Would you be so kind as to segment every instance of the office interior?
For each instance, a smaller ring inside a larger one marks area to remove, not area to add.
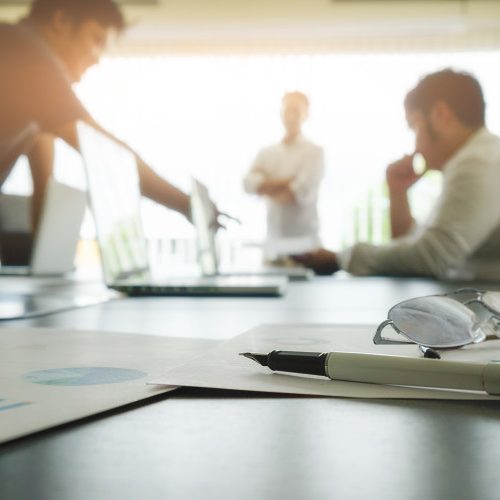
[[[311,97],[310,117],[305,125],[305,134],[324,148],[326,169],[320,199],[321,236],[326,247],[341,248],[359,241],[385,242],[389,239],[385,185],[385,166],[413,149],[413,138],[406,124],[402,103],[405,95],[421,75],[450,66],[470,71],[480,79],[487,99],[488,127],[494,132],[500,128],[496,88],[499,84],[495,66],[498,58],[495,19],[496,2],[322,2],[264,3],[214,4],[176,2],[124,7],[132,26],[111,47],[98,66],[89,70],[77,88],[80,98],[101,123],[139,151],[161,175],[188,191],[192,175],[204,181],[222,209],[234,214],[243,221],[242,227],[233,224],[220,238],[225,255],[234,245],[257,243],[265,236],[265,206],[255,197],[242,194],[242,179],[260,148],[281,139],[280,101],[284,92],[299,89]],[[144,201],[146,235],[153,240],[165,239],[193,240],[192,229],[180,217]],[[85,182],[79,156],[63,143],[59,144],[56,176],[71,185],[82,186]],[[417,186],[413,196],[416,216],[424,220],[440,186],[438,174]],[[4,193],[30,193],[28,166],[22,160],[3,188]],[[2,7],[3,18],[15,20],[22,15],[23,7]],[[94,232],[90,216],[81,231],[84,239],[92,239]],[[222,175],[227,182],[217,182]]]
[[[489,0],[118,0],[129,26],[124,33],[114,39],[102,59],[74,87],[79,98],[101,124],[132,147],[161,175],[187,193],[194,177],[206,185],[218,209],[237,218],[217,233],[218,252],[223,265],[261,265],[266,231],[266,207],[261,198],[244,192],[243,180],[260,148],[282,140],[281,99],[286,92],[301,91],[310,98],[310,111],[303,134],[324,149],[325,169],[318,200],[321,242],[325,248],[344,249],[361,242],[384,245],[391,240],[386,169],[391,162],[414,151],[414,137],[407,124],[402,101],[421,76],[447,67],[470,72],[480,81],[485,95],[488,131],[500,135],[500,1]],[[0,497],[6,499],[203,498],[321,499],[326,498],[497,498],[499,482],[496,467],[500,442],[499,401],[328,398],[184,387],[173,392],[129,404],[0,444]],[[47,329],[95,331],[207,340],[206,350],[261,325],[360,325],[373,332],[392,306],[411,297],[448,293],[463,286],[498,291],[500,282],[455,282],[425,277],[356,277],[344,271],[303,282],[288,282],[285,295],[277,298],[129,297],[105,290],[94,221],[88,205],[79,234],[73,271],[60,276],[0,276],[0,293],[28,296],[34,300],[86,297],[89,306],[37,317],[3,321],[0,330]],[[173,275],[198,269],[195,229],[184,217],[144,198],[140,207],[150,260]],[[62,141],[57,141],[54,177],[63,184],[85,191],[88,186],[81,155]],[[409,192],[416,221],[425,221],[442,188],[442,174],[432,171]],[[27,159],[21,157],[1,190],[0,197],[31,196],[32,183]],[[27,12],[29,0],[0,0],[0,20],[13,23]],[[18,207],[0,206],[29,233]],[[2,389],[0,383],[0,427],[2,415]]]

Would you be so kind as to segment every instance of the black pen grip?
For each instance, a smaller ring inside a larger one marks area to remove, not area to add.
[[[273,351],[268,354],[268,366],[270,370],[315,375],[326,376],[325,363],[326,363],[327,353],[311,352],[283,351]]]

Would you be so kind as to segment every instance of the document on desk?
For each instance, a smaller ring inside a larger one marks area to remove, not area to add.
[[[174,390],[172,386],[153,386],[146,384],[150,379],[214,346],[216,341],[192,339],[182,339],[148,335],[37,328],[1,328],[0,333],[0,443],[128,404]]]
[[[334,351],[397,355],[419,357],[420,353],[415,345],[393,345],[375,346],[372,341],[376,326],[303,325],[264,325],[245,333],[219,345],[186,363],[166,372],[161,378],[153,379],[152,383],[273,393],[358,398],[421,399],[478,400],[491,399],[500,399],[481,392],[407,387],[338,381],[334,381],[321,377],[275,373],[239,355],[242,352],[256,352],[267,353],[274,350],[309,351],[314,352],[330,352]],[[442,351],[442,359],[474,362],[500,360],[500,340],[493,340],[459,349]]]

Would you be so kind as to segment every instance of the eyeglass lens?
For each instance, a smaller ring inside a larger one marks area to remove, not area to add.
[[[459,347],[474,342],[481,333],[476,331],[475,314],[468,308],[459,302],[450,298],[442,296],[429,296],[411,299],[396,305],[389,311],[388,319],[392,320],[394,325],[399,332],[415,343],[430,347],[445,348]],[[500,293],[498,298],[500,303]]]

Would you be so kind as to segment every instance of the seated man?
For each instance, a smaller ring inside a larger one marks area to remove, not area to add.
[[[323,250],[296,257],[298,261],[322,274],[330,274],[341,268],[355,275],[404,275],[431,276],[439,278],[500,278],[500,271],[500,138],[490,133],[485,127],[485,103],[480,85],[474,77],[466,73],[445,70],[425,76],[407,95],[404,103],[408,123],[415,135],[415,151],[424,157],[427,168],[442,171],[443,175],[442,191],[429,219],[420,228],[414,223],[408,199],[408,190],[421,178],[413,170],[413,156],[407,156],[388,167],[386,173],[390,198],[390,216],[393,241],[386,245],[357,244],[346,251],[339,253]]]
[[[265,197],[268,211],[267,224],[268,245],[271,249],[274,243],[287,238],[307,241],[310,249],[320,247],[317,205],[319,187],[324,171],[323,150],[302,136],[302,126],[308,115],[309,105],[308,98],[301,92],[292,92],[284,95],[282,103],[282,119],[285,130],[285,135],[281,142],[265,148],[259,152],[250,171],[244,181],[245,191]],[[270,253],[269,257],[278,257]]]
[[[28,17],[17,24],[0,24],[0,187],[19,156],[25,153],[28,157],[34,184],[33,204],[33,226],[36,227],[41,211],[45,189],[53,168],[55,138],[61,138],[78,150],[76,123],[81,120],[111,137],[92,117],[76,96],[72,88],[73,83],[78,82],[87,69],[97,64],[110,36],[115,32],[121,32],[125,27],[124,19],[117,5],[111,0],[34,0]],[[140,157],[136,154],[142,192],[147,197],[190,218],[190,204],[188,196],[157,175]]]

